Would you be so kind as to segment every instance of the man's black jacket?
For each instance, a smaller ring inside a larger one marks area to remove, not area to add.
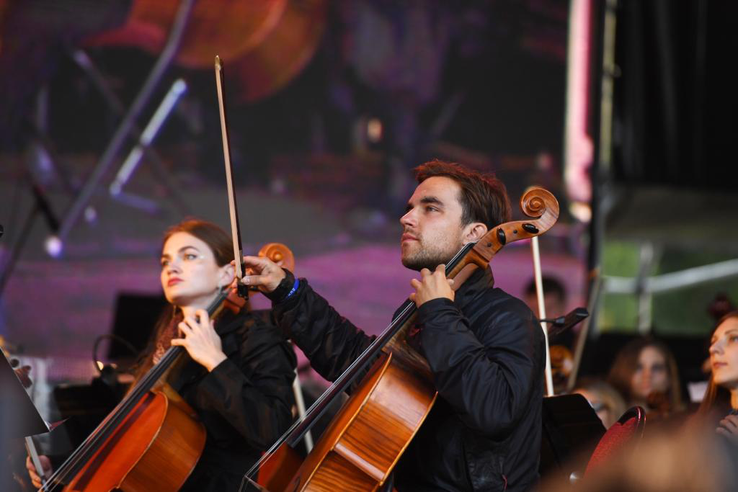
[[[399,462],[396,471],[397,490],[520,491],[530,489],[537,481],[541,434],[541,412],[544,376],[544,337],[534,315],[523,302],[494,287],[492,273],[488,269],[478,271],[457,291],[455,301],[436,299],[425,303],[418,311],[419,333],[414,343],[428,360],[439,396],[427,419]],[[340,315],[302,279],[296,292],[285,300],[274,303],[273,312],[280,327],[288,332],[323,377],[333,381],[373,340]]]

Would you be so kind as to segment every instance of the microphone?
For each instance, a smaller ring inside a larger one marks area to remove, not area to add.
[[[549,323],[551,326],[548,331],[549,336],[554,336],[564,332],[570,329],[589,316],[587,309],[583,307],[578,307],[573,310],[564,316],[562,316],[555,318],[542,319],[541,322]]]

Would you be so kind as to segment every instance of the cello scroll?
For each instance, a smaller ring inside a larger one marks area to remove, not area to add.
[[[545,233],[555,224],[559,216],[559,206],[558,202],[551,192],[539,187],[530,187],[522,196],[520,202],[521,211],[532,220],[514,221],[503,223],[489,231],[477,242],[469,253],[468,261],[459,263],[451,272],[447,273],[447,277],[456,279],[453,289],[457,289],[477,268],[485,268],[498,251],[508,243],[520,240],[533,238]]]
[[[295,266],[295,260],[293,252],[285,245],[281,243],[268,243],[261,248],[258,253],[258,256],[267,258],[281,267],[294,272]]]

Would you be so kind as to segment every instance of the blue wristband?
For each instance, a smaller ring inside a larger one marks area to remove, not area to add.
[[[286,299],[285,300],[289,298],[295,293],[299,286],[299,279],[297,278],[295,278],[295,280],[294,284],[292,288],[284,299]]]

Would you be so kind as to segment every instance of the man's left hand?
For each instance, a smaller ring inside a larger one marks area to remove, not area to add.
[[[455,294],[452,288],[453,283],[453,279],[447,279],[445,275],[445,265],[441,264],[431,273],[429,269],[425,268],[420,271],[421,276],[421,280],[411,279],[411,286],[417,291],[410,295],[410,299],[419,307],[428,301],[439,298],[446,298],[454,301]]]

